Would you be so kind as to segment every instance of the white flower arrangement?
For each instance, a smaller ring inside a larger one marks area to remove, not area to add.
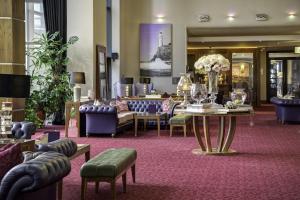
[[[213,54],[211,55],[203,56],[196,61],[194,65],[194,67],[198,70],[203,70],[206,72],[214,71],[217,72],[224,71],[228,71],[230,68],[230,61],[220,54]]]

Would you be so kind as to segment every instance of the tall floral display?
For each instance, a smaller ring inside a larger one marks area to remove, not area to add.
[[[228,71],[230,68],[230,63],[228,59],[227,59],[223,56],[219,54],[213,54],[211,55],[203,56],[196,61],[194,65],[194,67],[198,70],[204,70],[208,75],[208,82],[209,80],[208,89],[208,93],[210,94],[210,98],[214,103],[216,99],[216,95],[218,92],[218,76],[220,71]]]

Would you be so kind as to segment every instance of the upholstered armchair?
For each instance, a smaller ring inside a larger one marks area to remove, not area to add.
[[[24,121],[25,122],[14,122],[11,130],[12,132],[13,137],[15,137],[17,139],[30,139],[32,135],[36,131],[36,127],[35,126],[32,122],[28,122]]]
[[[24,153],[24,162],[14,167],[7,172],[1,181],[0,186],[0,200],[14,200],[23,199],[21,200],[38,199],[43,198],[43,200],[55,200],[57,193],[57,183],[61,181],[64,177],[68,175],[71,169],[71,165],[69,159],[65,156],[59,153],[55,152],[39,152],[35,153],[31,152]]]
[[[277,119],[281,121],[284,125],[285,122],[300,122],[300,99],[283,99],[275,97],[273,97],[272,96],[271,101],[276,107],[276,111]]]
[[[71,139],[65,138],[64,139],[60,139],[46,144],[41,144],[37,146],[37,151],[41,152],[45,152],[52,151],[60,153],[68,157],[70,157],[74,155],[77,151],[77,144],[73,141]]]

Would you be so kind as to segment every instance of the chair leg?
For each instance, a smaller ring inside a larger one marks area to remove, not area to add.
[[[96,181],[95,184],[95,193],[99,193],[99,181]]]
[[[126,193],[126,171],[122,176],[123,189],[123,193]]]
[[[112,199],[115,200],[116,198],[116,180],[112,180],[114,181],[111,181],[111,189]]]
[[[136,164],[132,165],[131,169],[132,175],[132,179],[134,184],[136,182],[135,177],[136,173],[135,175],[135,165]]]
[[[172,137],[173,126],[171,124],[170,127],[170,137]]]
[[[184,135],[185,138],[186,136],[186,130],[187,128],[185,124],[183,127]]]
[[[85,195],[87,187],[87,182],[85,178],[82,178],[81,189],[81,200],[85,200]]]

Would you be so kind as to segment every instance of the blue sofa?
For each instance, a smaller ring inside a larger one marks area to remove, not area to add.
[[[113,136],[120,131],[124,130],[125,127],[131,126],[134,118],[134,113],[139,112],[148,112],[148,108],[150,104],[155,105],[157,112],[162,112],[162,103],[164,99],[153,100],[149,100],[141,99],[143,100],[136,99],[138,100],[127,100],[129,112],[124,112],[118,113],[116,108],[111,106],[106,105],[102,106],[86,105],[82,105],[80,108],[80,134],[83,138],[83,136],[88,136],[91,134],[109,134]],[[175,104],[168,114],[168,118],[173,116],[173,112],[176,104]],[[167,125],[168,121],[161,120],[161,125]],[[155,125],[154,121],[147,122],[151,125]]]
[[[281,121],[284,125],[285,122],[300,122],[300,99],[281,99],[276,97],[272,97],[270,101],[276,106],[276,113],[277,119]]]

